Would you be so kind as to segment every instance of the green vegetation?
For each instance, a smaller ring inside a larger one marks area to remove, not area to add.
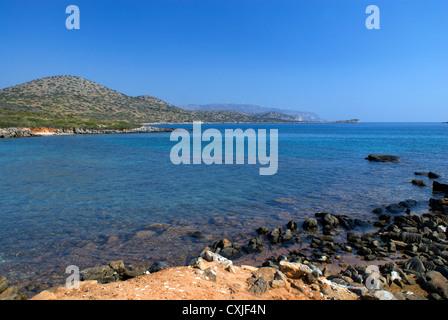
[[[79,77],[69,76],[57,76],[38,79],[19,85],[0,90],[0,128],[11,127],[38,127],[61,128],[110,129],[125,129],[138,127],[143,123],[190,123],[194,121],[229,123],[240,122],[282,122],[282,120],[269,117],[261,117],[233,111],[187,111],[174,106],[152,96],[131,97],[107,88],[96,83]]]

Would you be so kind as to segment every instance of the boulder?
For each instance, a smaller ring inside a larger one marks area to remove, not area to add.
[[[390,155],[380,154],[369,154],[365,159],[370,161],[379,162],[392,162],[396,163],[399,162],[399,157]]]
[[[119,276],[117,272],[108,265],[102,265],[104,266],[100,266],[86,269],[81,271],[81,280],[83,281],[94,280],[98,281],[98,283],[105,283],[114,282],[118,280],[119,280]]]
[[[418,256],[416,256],[407,260],[404,265],[404,268],[410,270],[415,271],[418,273],[423,273],[427,270],[426,269],[423,263]]]
[[[295,262],[290,262],[283,260],[279,262],[279,270],[289,278],[293,279],[297,279],[302,277],[312,272],[312,269],[306,265],[301,263]]]
[[[433,179],[437,179],[441,177],[439,174],[432,172],[428,172],[428,178]]]
[[[252,286],[249,290],[249,294],[250,293],[258,297],[264,294],[269,288],[269,283],[263,276],[259,278],[258,279]]]
[[[422,187],[426,186],[426,184],[423,180],[415,179],[414,179],[410,182],[414,185]]]
[[[433,182],[433,192],[436,193],[448,193],[448,184],[438,183],[440,182],[434,181]]]
[[[391,204],[386,207],[387,211],[389,211],[391,213],[398,213],[403,212],[406,208],[400,204]]]
[[[315,230],[318,226],[318,221],[316,219],[312,218],[308,218],[303,222],[302,226],[304,229],[309,231],[311,230]]]
[[[0,280],[0,294],[4,292],[8,287],[8,282],[6,278],[5,277],[1,277]]]

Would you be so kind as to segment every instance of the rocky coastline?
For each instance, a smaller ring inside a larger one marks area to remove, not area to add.
[[[129,286],[129,292],[135,285],[133,281],[148,281],[162,291],[164,286],[153,279],[170,277],[171,281],[183,281],[178,272],[185,272],[209,285],[210,293],[218,282],[229,294],[218,299],[275,299],[283,297],[288,299],[347,300],[448,300],[448,184],[437,181],[442,176],[433,172],[414,172],[416,176],[427,179],[425,183],[432,183],[432,196],[428,201],[428,211],[420,215],[412,214],[417,201],[409,199],[375,208],[372,213],[377,217],[373,224],[377,231],[372,233],[360,233],[358,229],[373,222],[327,212],[317,212],[313,217],[298,221],[291,220],[287,224],[274,227],[261,226],[255,230],[256,236],[249,238],[245,244],[237,243],[224,238],[209,244],[203,251],[186,266],[171,266],[162,261],[157,261],[148,266],[132,267],[126,266],[123,260],[114,261],[107,264],[81,270],[81,289],[69,289],[61,287],[43,291],[32,298],[37,300],[72,299],[84,299],[90,291],[89,299],[106,299],[111,297],[98,292],[107,292],[114,297],[122,297],[107,285],[120,283],[116,288]],[[262,254],[268,248],[282,249],[287,253],[269,257],[257,266],[237,265],[238,261],[248,255]],[[7,279],[0,278],[0,300],[27,299],[16,287],[8,287]],[[346,253],[354,254],[365,262],[361,265],[341,264],[342,268],[334,272],[331,267]],[[310,243],[309,250],[291,249],[305,241]],[[186,290],[196,293],[200,286],[190,282]],[[199,231],[189,233],[190,237],[200,238],[204,235]],[[147,295],[146,299],[159,299],[161,295]],[[237,279],[239,284],[237,290],[231,282]],[[164,295],[165,299],[176,299],[177,296]],[[219,297],[210,294],[210,300]],[[338,238],[342,231],[345,239]]]
[[[75,128],[67,129],[45,128],[0,128],[0,138],[15,138],[38,137],[54,135],[80,135],[103,134],[115,134],[138,133],[166,132],[170,132],[175,129],[168,128],[148,126],[142,126],[142,127],[131,129],[91,129]]]

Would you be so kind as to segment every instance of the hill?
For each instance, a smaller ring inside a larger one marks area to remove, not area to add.
[[[233,111],[190,111],[179,108],[152,96],[146,95],[135,97],[128,96],[89,80],[74,76],[53,76],[35,80],[0,90],[0,127],[36,127],[71,128],[75,127],[86,128],[125,128],[136,127],[143,123],[185,123],[194,121],[213,122],[281,122],[285,120],[273,118],[269,116],[258,117],[250,114]]]
[[[227,104],[212,104],[200,105],[192,104],[179,107],[185,110],[195,111],[199,110],[218,111],[233,111],[245,113],[250,114],[257,114],[257,117],[262,118],[268,117],[269,118],[273,118],[282,119],[286,121],[313,121],[317,122],[325,120],[313,112],[302,111],[286,110],[288,109],[271,108],[253,104],[238,104],[231,103]]]

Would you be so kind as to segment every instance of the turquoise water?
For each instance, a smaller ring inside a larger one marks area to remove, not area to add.
[[[279,129],[278,173],[272,176],[259,176],[260,165],[173,165],[170,160],[170,149],[177,143],[170,141],[170,133],[62,136],[0,140],[0,276],[5,275],[11,283],[40,283],[44,286],[62,282],[66,266],[73,264],[84,267],[106,263],[114,259],[122,259],[132,264],[162,259],[171,263],[185,263],[211,241],[225,236],[233,240],[246,241],[256,228],[263,225],[272,228],[294,219],[299,222],[321,210],[366,219],[373,219],[372,208],[411,198],[420,201],[415,213],[427,212],[427,201],[431,196],[431,187],[419,188],[411,184],[415,171],[433,171],[442,175],[441,181],[448,181],[448,123],[361,123],[357,124],[270,124],[202,125],[203,129],[250,128]],[[370,153],[383,153],[399,156],[402,163],[373,163],[363,159]],[[187,232],[199,230],[209,235],[204,239],[191,238]],[[188,124],[174,127],[191,128]]]

